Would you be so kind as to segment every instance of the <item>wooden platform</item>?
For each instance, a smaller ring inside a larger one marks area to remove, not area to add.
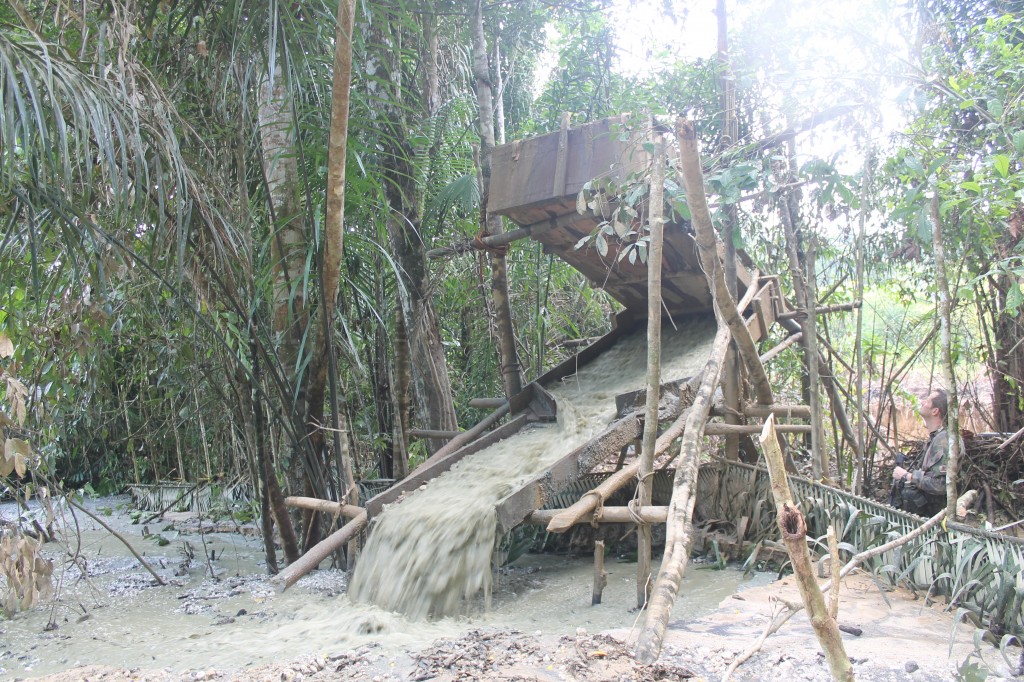
[[[498,147],[494,151],[490,201],[491,211],[506,216],[521,226],[529,228],[531,237],[544,245],[545,252],[557,255],[585,275],[595,287],[605,290],[637,318],[647,318],[647,264],[619,257],[624,244],[611,242],[605,256],[592,246],[576,249],[580,240],[593,232],[604,219],[589,210],[582,215],[577,212],[577,196],[587,182],[609,179],[618,181],[649,166],[650,158],[636,138],[625,129],[622,118],[611,118],[568,130],[519,141]],[[688,223],[681,221],[666,224],[662,275],[664,307],[671,317],[710,311],[713,306],[705,277],[701,270],[692,231]],[[737,266],[738,291],[745,291],[752,280],[742,255]],[[764,319],[765,329],[774,319],[775,311],[763,309],[756,314]]]

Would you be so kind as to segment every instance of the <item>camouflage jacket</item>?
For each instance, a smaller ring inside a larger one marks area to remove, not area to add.
[[[927,495],[946,497],[946,475],[949,452],[947,432],[946,427],[941,427],[931,434],[922,456],[920,468],[913,470],[911,480],[907,485],[916,488]]]

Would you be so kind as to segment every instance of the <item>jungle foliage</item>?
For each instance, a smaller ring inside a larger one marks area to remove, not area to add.
[[[389,478],[432,452],[429,443],[407,439],[408,427],[437,428],[441,407],[463,428],[483,417],[468,400],[502,393],[487,257],[482,251],[431,261],[426,252],[479,233],[478,140],[471,48],[471,1],[355,2],[342,269],[337,290],[325,289],[325,201],[337,6],[329,3],[94,1],[12,0],[0,7],[0,327],[0,429],[19,456],[0,480],[1,492],[33,485],[31,471],[106,493],[158,480],[251,481],[268,518],[274,490],[336,498],[347,492],[342,471],[348,455],[356,478]],[[1024,352],[1021,337],[1024,152],[1024,18],[1015,2],[841,3],[824,19],[805,2],[739,3],[730,19],[729,71],[720,55],[692,60],[666,49],[637,71],[620,68],[608,0],[486,3],[484,20],[500,138],[511,139],[557,130],[563,111],[577,124],[631,111],[639,122],[685,114],[698,123],[719,222],[731,205],[739,217],[732,241],[791,292],[791,267],[780,217],[783,205],[793,207],[799,259],[816,262],[817,306],[864,299],[865,322],[854,311],[823,318],[821,331],[847,413],[866,421],[861,460],[833,427],[828,453],[838,483],[851,488],[871,480],[886,415],[905,396],[897,389],[917,357],[930,357],[934,304],[928,198],[938,192],[959,324],[955,350],[965,373],[985,364],[993,398],[975,401],[988,429],[1007,432],[1021,428]],[[528,379],[574,353],[573,341],[602,334],[616,305],[574,271],[528,240],[511,244],[507,257],[516,346]],[[801,360],[788,352],[769,369],[780,398],[804,403]],[[736,86],[737,140],[724,136],[720,89],[724,72]],[[328,302],[336,305],[323,349],[318,343]],[[311,390],[320,371],[332,378],[323,395]],[[847,147],[831,156],[817,152],[838,139]],[[687,31],[687,18],[679,12],[663,19]],[[317,538],[306,518],[299,543]],[[536,70],[546,63],[551,74],[538,84]],[[874,30],[891,21],[898,34]]]

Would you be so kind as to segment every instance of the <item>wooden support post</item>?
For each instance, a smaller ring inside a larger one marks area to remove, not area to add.
[[[771,487],[777,510],[777,523],[788,551],[801,595],[812,625],[835,680],[854,680],[852,665],[845,651],[837,623],[830,615],[821,589],[815,580],[806,538],[806,525],[803,515],[793,504],[782,454],[775,431],[774,417],[770,415],[759,438],[768,464]]]
[[[803,335],[802,332],[797,332],[789,336],[776,346],[768,351],[759,356],[760,361],[764,364],[775,358],[785,350],[802,339]]]
[[[461,431],[437,430],[425,429],[411,429],[407,432],[410,438],[423,439],[439,439],[448,440],[454,438],[464,432]]]
[[[599,605],[602,600],[603,589],[607,584],[607,578],[608,574],[604,569],[605,545],[603,540],[595,540],[594,559],[594,578],[592,594],[592,605]]]
[[[738,307],[728,290],[718,251],[718,242],[707,203],[695,128],[692,123],[681,117],[677,123],[677,139],[680,151],[680,159],[687,200],[692,216],[692,222],[701,266],[708,280],[717,311],[721,317],[719,324],[727,324],[736,342],[738,353],[748,370],[758,404],[771,404],[774,400],[771,387],[749,330],[739,312],[743,307]]]
[[[287,589],[305,575],[315,568],[328,556],[355,537],[367,524],[367,513],[363,511],[337,531],[323,540],[313,547],[271,580],[271,582],[279,585],[282,591]]]
[[[653,165],[650,183],[650,231],[647,298],[648,304],[646,398],[643,440],[639,458],[637,498],[641,507],[650,505],[652,497],[651,480],[658,430],[658,411],[660,399],[661,364],[661,338],[662,276],[664,233],[664,187],[665,165],[663,136],[656,131],[653,136]],[[652,534],[650,526],[641,520],[637,526],[637,607],[643,609],[648,602],[651,579],[651,556]]]
[[[502,407],[507,401],[503,398],[474,398],[469,401],[469,406],[476,409],[489,409],[493,410]]]

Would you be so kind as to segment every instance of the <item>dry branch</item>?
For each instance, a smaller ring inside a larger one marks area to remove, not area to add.
[[[286,506],[323,512],[324,513],[343,516],[347,518],[354,518],[365,511],[361,507],[334,501],[320,499],[316,498],[296,496],[290,496],[285,498],[284,502]]]
[[[806,525],[803,515],[793,506],[782,454],[774,428],[774,417],[770,415],[759,439],[766,456],[773,494],[778,512],[777,523],[788,551],[803,601],[809,613],[811,624],[818,639],[835,680],[854,680],[852,666],[845,651],[836,621],[830,615],[821,590],[816,582],[806,539]]]

